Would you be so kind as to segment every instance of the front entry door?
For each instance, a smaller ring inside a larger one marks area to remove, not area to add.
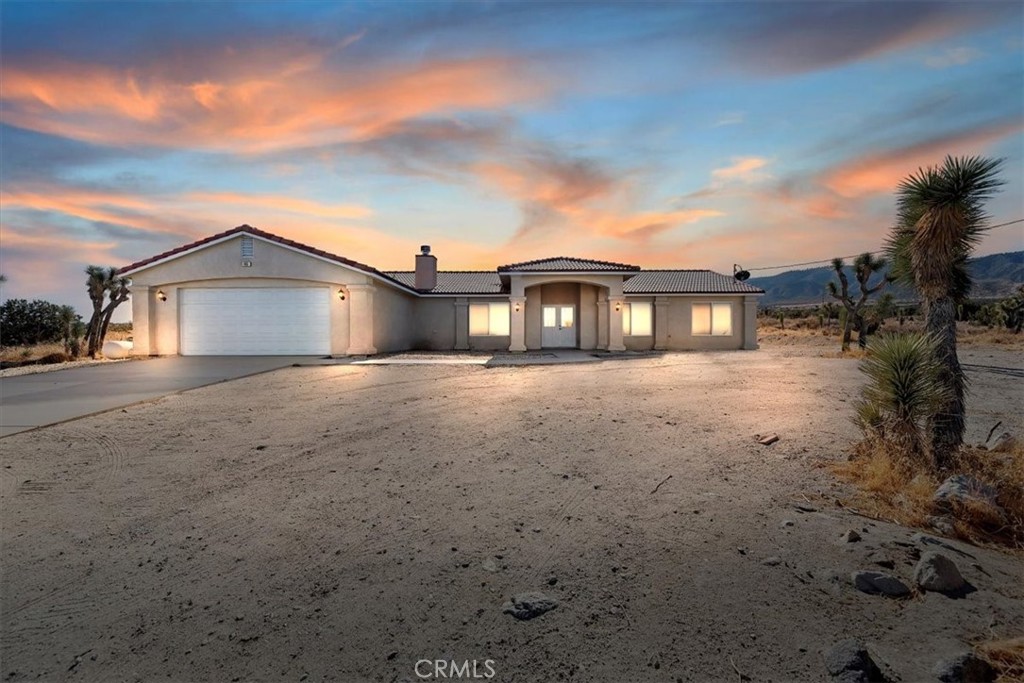
[[[575,348],[577,344],[575,324],[575,306],[570,305],[546,306],[542,307],[543,320],[542,329],[542,347],[549,348]]]

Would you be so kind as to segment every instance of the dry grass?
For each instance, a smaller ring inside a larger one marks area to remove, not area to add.
[[[72,359],[64,354],[64,349],[62,343],[54,342],[54,343],[20,346],[0,347],[0,363],[27,363],[50,357],[48,362],[60,362]],[[105,340],[112,341],[126,341],[132,339],[132,323],[111,323]],[[83,339],[82,346],[84,351],[85,344]],[[62,360],[58,356],[63,356]]]
[[[59,343],[51,343],[49,344],[43,344],[24,346],[16,346],[0,348],[0,362],[18,362],[35,361],[48,356],[64,355],[63,345]]]
[[[976,652],[991,665],[995,668],[998,674],[997,683],[1010,683],[1024,681],[1024,636],[1014,638],[980,643],[975,646]]]
[[[978,544],[991,544],[1020,549],[1024,547],[1024,445],[1008,453],[994,453],[975,448],[965,448],[958,457],[951,472],[941,477],[929,472],[914,471],[913,467],[891,451],[871,442],[860,442],[849,461],[832,465],[831,469],[842,479],[854,484],[859,492],[846,503],[866,515],[914,527],[927,527],[927,518],[938,513],[933,504],[933,494],[945,477],[954,474],[969,475],[994,487],[998,493],[998,502],[1006,514],[1005,518],[995,518],[985,506],[956,506],[952,512],[954,531],[959,538]]]
[[[835,320],[821,328],[816,317],[786,319],[784,329],[780,327],[778,317],[760,316],[758,320],[758,338],[761,343],[776,346],[806,346],[826,348],[835,347],[837,358],[846,358],[851,356],[839,353],[841,330]],[[989,328],[968,322],[958,322],[958,343],[966,347],[996,346],[1000,348],[1024,350],[1024,334],[1016,334],[1004,328]],[[901,327],[897,320],[889,319],[874,334],[922,332],[924,327],[921,319],[909,318]],[[852,347],[857,348],[857,332],[852,334]]]
[[[133,332],[132,329],[132,323],[112,323],[108,329],[106,340],[113,341],[127,341],[132,339]]]

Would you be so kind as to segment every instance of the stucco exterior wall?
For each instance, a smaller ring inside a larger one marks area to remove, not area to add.
[[[242,235],[131,274],[134,348],[134,355],[173,355],[179,353],[179,305],[182,288],[198,288],[325,287],[331,290],[331,354],[342,355],[348,352],[350,344],[350,294],[343,300],[334,294],[340,289],[371,284],[372,278],[368,275],[340,264],[324,261],[257,238],[253,240],[252,266],[242,266],[241,245]],[[161,302],[156,294],[162,291],[167,298]]]
[[[745,309],[743,296],[716,295],[668,296],[666,348],[670,350],[721,350],[740,349],[744,347]],[[732,334],[728,336],[705,336],[692,334],[692,304],[720,303],[727,302],[732,305]],[[659,322],[656,318],[655,325]]]
[[[511,274],[509,296],[418,296],[369,273],[255,237],[250,267],[243,265],[240,234],[131,274],[135,355],[170,355],[179,353],[179,304],[184,288],[327,287],[330,291],[330,348],[333,355],[391,352],[414,349],[487,351],[541,349],[543,305],[573,305],[576,309],[576,341],[579,348],[700,350],[756,348],[756,295],[689,295],[627,296],[624,300],[652,303],[653,335],[621,337],[621,314],[613,310],[623,299],[621,274]],[[511,335],[470,337],[468,309],[473,302],[518,302],[522,312],[511,314]],[[725,336],[701,336],[691,334],[693,303],[732,303],[732,334]],[[157,292],[162,292],[167,300],[159,300]]]
[[[373,302],[374,309],[373,322],[373,342],[378,353],[393,352],[413,349],[416,336],[416,312],[415,308],[417,301],[414,296],[384,285],[378,285],[374,287]]]
[[[425,350],[451,350],[456,348],[456,299],[451,297],[443,298],[421,298],[415,302],[415,329],[413,343],[413,348]],[[468,319],[466,323],[468,333]]]

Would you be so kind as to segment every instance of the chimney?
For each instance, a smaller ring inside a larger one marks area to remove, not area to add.
[[[415,288],[419,290],[429,291],[434,289],[437,284],[437,261],[436,257],[430,254],[430,245],[421,245],[421,253],[416,255],[415,266]]]

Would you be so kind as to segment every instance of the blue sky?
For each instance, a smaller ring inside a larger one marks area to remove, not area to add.
[[[121,265],[244,223],[385,269],[410,269],[419,244],[430,243],[444,269],[492,268],[507,262],[554,255],[576,255],[636,263],[644,267],[755,268],[878,249],[894,215],[893,191],[902,177],[951,153],[1003,156],[1005,189],[989,206],[995,223],[1024,217],[1024,7],[1018,2],[658,3],[89,3],[7,2],[0,7],[0,267],[8,277],[3,297],[44,298],[85,308],[82,270],[87,263]],[[979,254],[1024,249],[1024,232],[1016,226],[992,232]]]

